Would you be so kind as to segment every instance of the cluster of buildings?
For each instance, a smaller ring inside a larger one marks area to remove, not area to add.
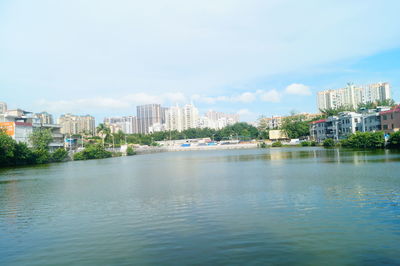
[[[329,138],[331,138],[337,141],[346,138],[347,136],[356,132],[371,132],[382,131],[386,133],[396,132],[396,131],[400,130],[400,105],[393,108],[385,107],[379,107],[375,109],[365,110],[361,112],[344,112],[340,113],[336,116],[331,116],[326,119],[319,120],[310,123],[310,135],[311,139],[319,142]]]
[[[21,109],[8,110],[6,103],[0,101],[0,127],[5,129],[6,133],[18,142],[23,142],[29,144],[29,138],[32,133],[36,130],[42,128],[48,129],[51,133],[54,140],[49,144],[49,148],[52,150],[62,147],[64,147],[64,136],[61,131],[61,126],[54,123],[52,115],[45,112],[35,114],[31,112],[25,111]]]
[[[273,129],[280,129],[285,118],[292,118],[296,116],[301,118],[305,121],[309,121],[315,119],[315,118],[320,116],[322,114],[320,114],[300,113],[289,116],[279,116],[265,117],[261,117],[258,121],[256,126],[261,126],[262,124],[264,128],[272,130]]]
[[[137,106],[137,116],[132,116],[112,117],[104,119],[104,123],[109,127],[112,134],[121,131],[127,134],[133,134],[137,133],[146,134],[159,131],[172,130],[182,131],[191,128],[209,128],[220,129],[228,125],[234,124],[240,120],[238,114],[227,114],[210,110],[204,116],[200,116],[197,108],[192,104],[188,104],[183,106],[163,107],[159,104],[146,104]],[[48,129],[52,132],[54,143],[50,143],[50,147],[55,149],[67,145],[68,140],[79,134],[83,135],[92,136],[96,134],[96,128],[95,117],[88,115],[74,115],[69,113],[61,115],[56,122],[52,115],[46,112],[36,113],[25,111],[21,109],[8,110],[6,103],[0,101],[0,127],[6,129],[6,133],[19,142],[24,142],[29,144],[29,138],[33,131],[37,129],[44,128]]]
[[[61,127],[61,131],[63,134],[70,135],[84,134],[87,135],[95,135],[96,131],[95,119],[93,116],[87,115],[82,115],[64,114],[59,117],[58,122],[58,123]]]
[[[136,107],[136,116],[109,117],[104,119],[104,123],[110,128],[112,133],[123,132],[127,134],[147,134],[162,131],[181,131],[193,128],[203,128],[220,129],[239,122],[239,114],[228,114],[211,110],[201,116],[198,110],[192,103],[181,106],[164,107],[159,104],[147,104]],[[87,115],[62,114],[56,122],[53,116],[47,112],[33,113],[20,109],[8,110],[6,103],[0,101],[0,127],[6,129],[6,133],[18,141],[29,143],[29,137],[35,129],[46,128],[50,130],[54,140],[49,146],[54,149],[64,146],[66,139],[78,134],[89,135],[96,135],[95,117]],[[381,107],[371,110],[365,110],[361,112],[344,112],[326,119],[315,121],[310,124],[310,135],[312,140],[321,141],[327,138],[341,139],[352,133],[359,131],[365,132],[382,131],[388,133],[400,130],[400,105],[395,108]],[[389,83],[382,82],[365,85],[355,85],[350,83],[344,88],[322,91],[317,93],[317,104],[319,109],[333,109],[344,106],[356,109],[359,105],[374,102],[380,102],[391,99],[391,89]],[[260,118],[258,124],[273,131],[280,129],[285,118],[291,116],[273,116]],[[319,114],[300,113],[295,115],[307,121],[315,119]]]
[[[180,132],[190,128],[205,128],[220,129],[226,126],[239,122],[239,115],[235,114],[227,114],[210,110],[204,116],[200,116],[197,108],[192,104],[187,104],[183,106],[162,107],[160,104],[147,104],[143,105],[137,106],[137,115],[135,116],[113,117],[105,118],[104,122],[111,130],[114,133],[121,131],[128,134],[138,133],[145,134],[162,131],[176,130]]]
[[[319,110],[330,109],[334,109],[343,106],[350,107],[355,109],[361,104],[363,104],[391,99],[391,91],[390,84],[386,82],[379,82],[381,83],[376,83],[364,85],[356,85],[348,83],[346,87],[342,88],[322,91],[317,93],[317,106]]]

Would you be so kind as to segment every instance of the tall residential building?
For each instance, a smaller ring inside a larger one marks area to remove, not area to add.
[[[195,128],[199,127],[199,113],[197,108],[192,104],[188,104],[183,107],[175,106],[169,108],[166,112],[166,119],[165,128],[168,130],[175,130],[180,131],[185,130],[191,128]]]
[[[4,114],[7,110],[7,104],[4,102],[0,102],[0,114]]]
[[[185,130],[191,128],[196,128],[198,127],[199,115],[198,109],[192,104],[188,104],[183,107],[183,129]]]
[[[138,133],[145,134],[149,133],[149,128],[154,124],[163,122],[162,121],[162,116],[161,105],[159,104],[147,104],[145,105],[137,106],[137,115]]]
[[[59,123],[61,126],[61,133],[66,134],[72,134],[70,135],[77,134],[86,133],[94,135],[95,133],[95,118],[89,115],[79,116],[80,115],[67,114],[63,115],[59,118]]]
[[[182,131],[183,129],[183,109],[178,106],[174,106],[167,109],[165,113],[166,122],[165,123],[166,126],[165,126],[167,130],[173,130]]]
[[[54,124],[54,120],[52,115],[46,112],[42,112],[40,113],[36,113],[34,116],[39,119],[41,124]]]
[[[391,93],[390,84],[386,82],[381,83],[376,83],[364,85],[359,85],[349,84],[344,88],[334,90],[330,90],[322,91],[317,93],[317,106],[320,110],[332,108],[336,108],[342,106],[347,106],[351,107],[356,108],[359,104],[364,103],[387,100],[387,99],[391,99]]]
[[[217,121],[222,118],[226,118],[228,120],[233,120],[231,121],[235,123],[239,122],[239,120],[240,116],[237,114],[227,114],[222,112],[218,112],[213,110],[209,110],[206,114],[205,116],[211,120],[216,121]]]
[[[116,117],[104,118],[104,123],[108,126],[110,127],[112,133],[116,133],[120,130],[123,132],[127,134],[131,134],[138,133],[137,119],[136,116],[124,116],[122,117]]]
[[[229,125],[235,124],[235,123],[239,122],[239,118],[240,118],[238,114],[228,114],[211,110],[209,110],[205,115],[199,119],[199,127],[202,128],[221,129]]]

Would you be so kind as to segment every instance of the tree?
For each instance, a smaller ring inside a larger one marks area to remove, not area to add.
[[[128,156],[135,155],[136,153],[132,147],[130,146],[128,147],[126,152]]]
[[[111,132],[110,128],[105,125],[104,123],[101,123],[97,126],[96,131],[101,138],[102,138],[102,143],[104,148],[105,140],[111,133]]]
[[[41,128],[33,131],[29,138],[31,144],[34,150],[47,150],[49,149],[49,145],[53,140],[50,130]]]
[[[15,150],[16,142],[9,136],[5,133],[5,131],[0,129],[0,165],[4,166],[13,164],[15,153],[14,155]]]
[[[112,153],[108,151],[105,150],[103,146],[99,144],[94,144],[96,145],[88,145],[83,151],[75,153],[73,157],[74,160],[80,160],[99,159],[112,157]]]
[[[379,106],[387,106],[392,107],[397,105],[393,99],[386,99],[384,100],[377,100],[373,102],[361,103],[358,105],[357,110],[358,111],[362,110],[363,109],[374,109],[378,107]]]
[[[387,99],[383,100],[377,100],[376,103],[377,106],[388,106],[392,107],[396,106],[396,104],[394,100],[392,99]]]
[[[20,165],[27,164],[31,164],[36,163],[36,155],[32,151],[26,144],[22,142],[18,143],[5,133],[4,131],[0,130],[0,166]]]
[[[390,135],[388,142],[388,146],[391,148],[399,149],[400,147],[400,131],[396,132],[395,132]]]
[[[52,141],[53,139],[50,130],[41,128],[39,129],[34,130],[29,139],[33,149],[33,153],[35,154],[37,163],[46,163],[50,161],[51,157],[49,151],[49,145]]]
[[[332,138],[328,138],[323,141],[323,146],[328,148],[330,147],[334,147],[335,145],[335,143],[333,139]]]
[[[281,129],[285,131],[289,138],[298,138],[306,136],[310,135],[309,134],[309,125],[307,121],[305,121],[305,117],[302,115],[295,115],[293,116],[287,117],[283,120],[282,124]]]
[[[341,106],[334,108],[320,109],[320,111],[323,115],[324,118],[331,116],[335,116],[342,112],[346,112],[347,111],[352,112],[350,111],[355,111],[353,107],[344,105],[342,106]]]
[[[20,142],[21,143],[16,143],[15,148],[14,165],[18,165],[33,164],[37,163],[37,161],[36,154],[30,149],[29,148],[26,143]]]
[[[54,151],[51,155],[51,160],[54,162],[61,162],[65,160],[68,156],[68,152],[63,148],[58,148],[58,149]]]
[[[364,109],[373,109],[377,108],[377,103],[375,102],[369,102],[365,103],[361,103],[357,106],[357,110],[358,112]]]
[[[341,145],[344,147],[355,148],[364,148],[364,149],[368,148],[372,149],[379,148],[383,148],[385,143],[384,136],[383,132],[357,132],[353,134],[352,134],[346,139],[341,141]]]
[[[275,142],[273,142],[271,146],[274,147],[281,147],[284,145],[279,141]]]

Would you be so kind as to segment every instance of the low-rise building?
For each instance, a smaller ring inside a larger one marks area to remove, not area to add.
[[[269,133],[269,139],[273,141],[286,140],[290,139],[288,137],[288,136],[285,131],[281,130],[270,130]]]
[[[398,105],[393,108],[389,110],[383,111],[379,113],[381,125],[381,129],[386,133],[389,133],[399,131],[400,127],[400,105]]]
[[[53,139],[49,145],[50,152],[60,148],[64,147],[64,134],[61,133],[61,126],[57,124],[33,124],[33,131],[40,129],[44,129],[49,130],[51,134]]]
[[[32,123],[21,122],[17,122],[13,121],[14,122],[0,122],[0,129],[1,127],[4,131],[5,129],[6,134],[12,137],[15,141],[24,143],[29,144],[29,138],[33,131]]]
[[[326,119],[322,119],[316,121],[310,122],[310,136],[311,140],[317,141],[319,142],[323,141],[326,137]]]
[[[382,120],[386,118],[387,124],[392,124],[392,120],[388,119],[395,116],[390,116],[391,112],[387,113],[387,111],[381,111],[389,108],[384,107],[379,107],[376,109],[370,110],[366,110],[362,113],[350,112],[344,112],[340,113],[336,116],[332,116],[321,120],[310,122],[310,135],[311,139],[320,142],[328,138],[331,138],[337,141],[343,139],[356,132],[374,132],[382,130],[383,127],[387,127],[389,130],[389,126],[381,126]]]

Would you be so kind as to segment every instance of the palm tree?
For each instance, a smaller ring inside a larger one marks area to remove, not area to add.
[[[109,127],[103,123],[101,123],[97,126],[96,130],[97,134],[102,138],[103,147],[104,147],[104,143],[106,138],[111,134],[111,131]]]

